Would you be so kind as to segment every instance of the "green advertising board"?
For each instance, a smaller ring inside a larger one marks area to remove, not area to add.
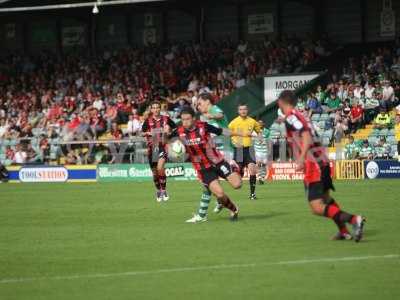
[[[148,181],[152,180],[152,173],[150,168],[148,164],[119,164],[111,165],[105,164],[101,164],[97,166],[97,180],[101,182],[124,181],[128,180],[131,181]],[[166,174],[168,178],[176,180],[195,180],[197,177],[196,172],[190,163],[166,163]]]

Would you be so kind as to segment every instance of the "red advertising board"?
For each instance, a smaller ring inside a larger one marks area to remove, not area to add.
[[[286,163],[278,162],[271,162],[267,167],[267,172],[266,179],[269,180],[303,180],[304,178],[304,173],[301,171],[296,171],[296,166],[298,165],[294,162],[284,162]],[[331,172],[331,176],[334,177],[334,162],[330,162]]]
[[[267,172],[266,179],[269,180],[303,180],[304,178],[304,174],[301,170],[301,172],[296,171],[296,163],[292,162],[282,163],[273,163],[275,162],[271,163],[267,166]]]

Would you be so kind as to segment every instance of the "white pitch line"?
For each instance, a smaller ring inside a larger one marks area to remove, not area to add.
[[[327,258],[309,259],[286,261],[258,263],[237,264],[223,265],[216,265],[193,267],[188,267],[163,269],[144,271],[136,271],[116,273],[105,273],[72,275],[24,278],[19,278],[1,279],[0,284],[19,283],[47,280],[69,280],[90,278],[99,278],[122,277],[147,275],[167,273],[192,272],[200,271],[217,270],[258,267],[280,265],[294,265],[318,263],[330,263],[367,260],[380,259],[391,259],[400,258],[400,254],[387,254],[389,255],[373,256],[363,256],[347,257]]]

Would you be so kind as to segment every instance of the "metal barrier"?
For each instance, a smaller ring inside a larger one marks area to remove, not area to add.
[[[338,179],[364,179],[364,168],[363,161],[359,160],[340,160],[336,161],[336,166],[335,171],[337,180]]]

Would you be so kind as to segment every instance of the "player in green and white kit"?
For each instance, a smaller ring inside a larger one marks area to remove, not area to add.
[[[197,104],[197,108],[201,115],[200,120],[206,122],[218,128],[228,128],[228,121],[222,109],[217,106],[212,104],[212,95],[208,93],[204,93],[199,96]],[[204,187],[200,202],[200,205],[197,213],[191,218],[186,221],[188,223],[194,223],[207,221],[207,213],[209,205],[211,198],[211,193],[208,188]],[[222,137],[215,137],[214,140],[217,150],[224,152],[225,158],[228,162],[231,160],[232,155],[233,154],[229,153],[230,148],[230,144]],[[216,206],[215,213],[220,211]]]
[[[264,184],[264,182],[266,174],[266,167],[268,160],[268,145],[270,133],[269,129],[265,128],[264,122],[262,120],[258,120],[259,125],[260,123],[261,130],[260,134],[255,137],[254,136],[253,142],[254,140],[254,145],[256,160],[257,165],[259,170],[258,169],[259,182],[260,184]]]

